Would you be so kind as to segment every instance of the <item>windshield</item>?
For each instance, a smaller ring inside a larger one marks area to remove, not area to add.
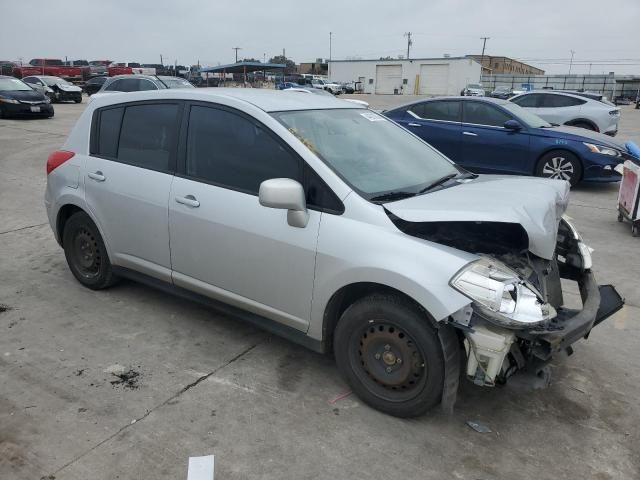
[[[72,85],[72,84],[65,80],[61,78],[52,76],[43,76],[45,77],[41,77],[42,81],[48,86],[59,85]]]
[[[500,86],[495,89],[497,91],[505,92],[509,92],[510,90],[510,88],[508,87]]]
[[[477,84],[470,84],[466,87],[472,89],[482,89],[483,87],[481,85]]]
[[[529,127],[534,128],[550,128],[552,125],[536,115],[514,103],[510,102],[505,103],[500,105],[511,113],[515,115]]]
[[[439,179],[449,175],[456,175],[461,171],[449,160],[427,144],[379,114],[363,109],[326,109],[317,110],[277,112],[272,115],[366,199],[371,199],[388,192],[416,194]]]
[[[165,84],[167,88],[195,88],[191,83],[184,79],[179,77],[159,77],[161,81]]]
[[[0,79],[0,91],[29,91],[33,89],[23,82],[17,79]]]

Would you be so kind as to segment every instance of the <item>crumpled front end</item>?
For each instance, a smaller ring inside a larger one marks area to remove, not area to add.
[[[486,386],[503,383],[516,372],[523,370],[538,376],[554,355],[561,352],[572,353],[572,344],[589,335],[592,328],[622,308],[624,301],[612,285],[598,285],[592,272],[591,250],[584,242],[566,216],[559,224],[556,249],[552,260],[546,260],[526,252],[487,256],[465,268],[452,279],[452,286],[471,298],[472,305],[452,315],[452,324],[463,331],[467,353],[466,375],[476,384]],[[561,283],[561,279],[577,283],[583,308],[573,309],[565,307]]]

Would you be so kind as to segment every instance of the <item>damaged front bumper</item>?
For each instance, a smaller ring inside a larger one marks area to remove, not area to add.
[[[529,378],[535,379],[556,354],[561,352],[572,353],[572,344],[583,338],[587,338],[594,327],[621,309],[624,304],[624,300],[612,285],[598,285],[592,271],[585,271],[578,275],[571,276],[578,283],[583,306],[580,310],[562,307],[556,308],[557,316],[545,324],[531,329],[513,330],[497,327],[474,313],[466,332],[468,361],[466,371],[468,378],[478,385],[485,386],[493,386],[499,383],[505,383],[508,377],[521,370],[534,375]]]

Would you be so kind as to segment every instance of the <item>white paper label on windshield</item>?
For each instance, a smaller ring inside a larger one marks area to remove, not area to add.
[[[385,118],[381,116],[368,111],[367,112],[363,112],[359,114],[370,121],[383,121],[386,119]]]

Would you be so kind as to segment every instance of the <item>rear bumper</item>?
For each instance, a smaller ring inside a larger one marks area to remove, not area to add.
[[[571,345],[583,338],[587,338],[594,327],[621,309],[625,301],[612,285],[598,285],[592,272],[585,272],[578,280],[583,307],[581,310],[569,309],[562,307],[557,309],[557,316],[545,328],[535,329],[520,333],[518,337],[532,341],[533,347],[533,363],[540,365],[547,363],[556,353],[568,350]]]

